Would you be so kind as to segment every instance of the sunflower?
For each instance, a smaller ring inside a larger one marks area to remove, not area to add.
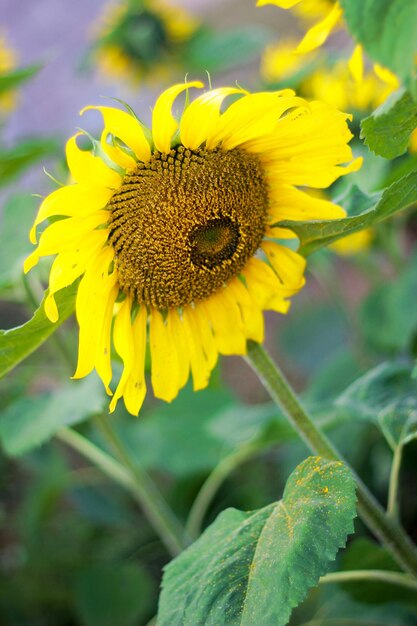
[[[47,218],[56,218],[41,234],[39,244],[25,262],[26,273],[44,256],[57,254],[51,268],[45,313],[52,322],[59,318],[54,295],[80,277],[76,301],[76,314],[80,329],[78,366],[74,378],[84,377],[95,368],[111,395],[111,339],[123,363],[123,372],[110,403],[111,412],[122,395],[128,411],[137,415],[145,395],[144,363],[148,336],[154,396],[170,402],[192,375],[195,390],[205,388],[219,355],[245,354],[247,338],[262,343],[264,335],[263,309],[287,313],[291,298],[304,284],[305,259],[281,242],[295,235],[278,224],[285,219],[333,219],[344,215],[343,209],[326,200],[311,198],[297,186],[321,188],[360,166],[360,160],[352,161],[347,115],[321,102],[308,103],[289,90],[251,94],[234,86],[207,91],[186,106],[179,122],[171,113],[175,98],[190,87],[203,88],[202,82],[170,86],[157,100],[152,113],[152,132],[130,112],[106,106],[86,107],[100,112],[105,123],[100,142],[94,141],[95,153],[81,150],[77,144],[81,131],[67,142],[66,157],[75,183],[58,189],[43,200],[29,237],[35,244],[37,226]],[[221,113],[222,103],[231,95],[233,102]]]
[[[152,79],[166,72],[173,64],[173,60],[178,57],[184,45],[196,33],[198,22],[185,9],[173,5],[165,0],[124,0],[118,3],[112,2],[107,5],[95,29],[94,37],[96,58],[103,75],[107,77],[118,78],[122,77],[135,83],[142,80],[152,74]]]
[[[0,77],[8,74],[16,68],[17,60],[15,53],[8,45],[4,34],[0,33]],[[16,106],[16,92],[13,90],[7,90],[0,93],[0,112],[8,113]]]

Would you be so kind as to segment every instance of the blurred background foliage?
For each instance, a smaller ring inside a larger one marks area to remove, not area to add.
[[[345,64],[352,46],[344,31],[337,31],[326,48],[301,57],[290,53],[304,28],[304,19],[270,7],[256,9],[253,1],[125,1],[104,6],[101,1],[64,3],[50,0],[35,3],[7,1],[0,47],[0,178],[1,182],[0,277],[0,328],[7,329],[28,321],[41,300],[48,271],[47,260],[27,278],[22,276],[22,260],[31,251],[28,234],[39,200],[30,193],[47,193],[53,185],[42,173],[43,163],[54,178],[65,181],[68,175],[63,161],[63,140],[77,124],[76,111],[88,103],[96,104],[102,94],[125,99],[145,109],[159,89],[187,74],[203,78],[207,69],[215,86],[232,80],[250,88],[295,87],[305,97],[326,99],[353,113],[354,152],[365,157],[363,168],[327,190],[331,198],[342,197],[353,184],[369,195],[377,192],[417,169],[417,139],[406,132],[404,150],[388,161],[372,143],[372,121],[368,123],[369,145],[359,142],[360,122],[400,86],[394,75],[367,64],[363,82],[358,86]],[[147,624],[155,614],[162,568],[171,558],[131,495],[68,445],[65,427],[74,426],[108,455],[115,452],[105,432],[107,398],[93,375],[81,382],[68,381],[74,370],[77,335],[74,320],[69,318],[43,345],[0,381],[0,491],[0,621],[8,626],[137,626]],[[267,315],[267,344],[318,421],[382,503],[386,503],[391,455],[400,443],[404,447],[401,486],[401,518],[410,535],[417,541],[416,424],[417,402],[413,364],[417,354],[417,214],[413,209],[311,255],[306,289],[295,299],[290,316]],[[138,420],[126,414],[121,404],[111,419],[132,462],[148,470],[178,517],[195,532],[209,524],[228,506],[251,511],[280,498],[288,475],[308,453],[243,361],[233,357],[222,359],[207,390],[195,394],[188,386],[170,406],[148,397]],[[401,626],[416,624],[416,595],[393,586],[369,584],[320,585],[292,615],[291,624],[382,624]],[[397,569],[385,552],[375,544],[359,521],[358,532],[338,558],[336,569]]]

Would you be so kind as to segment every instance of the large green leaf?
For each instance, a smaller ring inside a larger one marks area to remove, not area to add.
[[[0,330],[0,378],[13,368],[45,342],[48,338],[74,311],[77,282],[57,293],[55,297],[60,315],[58,321],[53,323],[46,317],[44,309],[43,302],[29,321],[21,326],[7,330]]]
[[[105,400],[103,392],[103,387],[98,378],[92,376],[82,381],[74,381],[52,392],[44,393],[34,396],[23,397],[6,407],[0,415],[0,440],[6,453],[11,456],[21,455],[38,446],[52,437],[62,427],[78,423],[102,411]]]
[[[300,252],[305,256],[343,237],[372,226],[377,223],[386,219],[417,202],[417,171],[414,171],[394,183],[381,194],[374,194],[370,196],[362,192],[356,187],[352,187],[343,198],[338,199],[338,203],[347,209],[348,215],[350,206],[355,206],[355,213],[344,218],[333,220],[299,221],[283,221],[278,224],[283,227],[289,228],[295,232],[300,241]]]
[[[281,501],[254,512],[246,513],[233,509],[225,510],[196,542],[165,568],[158,617],[158,626],[253,626],[257,624],[264,626],[284,626],[288,621],[292,608],[299,604],[307,594],[308,589],[317,584],[320,576],[324,574],[340,547],[345,545],[347,535],[353,531],[353,519],[355,515],[355,485],[349,470],[341,463],[331,462],[315,457],[310,457],[298,466],[289,478]]]
[[[41,66],[39,65],[34,65],[19,69],[12,72],[7,73],[0,76],[0,93],[11,90],[15,88],[30,78],[40,70]]]
[[[373,152],[388,159],[392,159],[406,152],[408,145],[411,133],[417,126],[417,104],[412,98],[409,92],[401,90],[394,94],[368,117],[361,121],[361,137]]]
[[[23,258],[31,252],[33,247],[29,241],[28,234],[34,218],[36,205],[38,204],[38,200],[29,194],[21,194],[12,195],[3,208],[2,216],[0,218],[0,289],[11,285],[18,277],[22,272],[23,262]]]
[[[371,58],[390,69],[400,77],[405,83],[410,85],[414,76],[415,60],[415,54],[417,50],[417,4],[415,0],[340,0],[343,8],[346,23],[353,36],[362,44]]]
[[[388,362],[380,365],[365,374],[348,387],[344,393],[340,395],[337,401],[338,406],[344,407],[356,418],[361,417],[374,422],[380,426],[393,448],[403,439],[417,432],[417,404],[416,381],[411,378],[413,368],[412,364],[405,362]]]

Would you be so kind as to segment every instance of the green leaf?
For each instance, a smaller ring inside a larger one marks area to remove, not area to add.
[[[300,247],[299,252],[305,256],[341,238],[369,227],[390,217],[396,213],[414,204],[417,200],[417,171],[413,171],[384,190],[383,194],[374,194],[370,196],[362,192],[356,187],[352,187],[345,196],[336,200],[349,212],[349,207],[355,207],[355,213],[344,218],[333,220],[299,221],[285,221],[279,222],[280,226],[292,229],[300,240]]]
[[[78,284],[76,283],[57,292],[55,297],[60,315],[59,320],[53,323],[46,317],[43,306],[45,298],[31,319],[26,323],[18,327],[7,330],[0,330],[0,378],[16,366],[46,341],[49,337],[72,313],[75,307],[75,298]]]
[[[6,91],[8,91],[17,87],[37,73],[41,69],[41,65],[32,65],[27,67],[15,70],[15,71],[0,75],[0,94]]]
[[[0,440],[6,453],[11,456],[17,456],[23,454],[47,441],[62,427],[78,423],[102,411],[105,400],[101,383],[97,377],[90,377],[82,381],[74,381],[61,388],[49,393],[43,393],[36,396],[23,397],[5,408],[0,417]]]
[[[23,270],[22,260],[32,251],[33,247],[29,241],[28,233],[33,222],[36,207],[38,203],[38,199],[30,195],[21,193],[11,196],[3,208],[3,213],[0,219],[0,290],[13,284]]]
[[[409,92],[401,90],[394,94],[368,117],[361,121],[361,137],[373,152],[388,159],[392,159],[405,153],[407,149],[411,132],[417,127],[417,104],[412,98]]]
[[[9,149],[0,146],[0,178],[2,186],[8,184],[22,173],[28,167],[38,160],[57,152],[59,148],[57,140],[50,138],[36,138],[34,137],[21,142]]]
[[[373,60],[390,69],[402,79],[407,85],[411,85],[414,74],[415,62],[415,54],[417,50],[417,3],[413,0],[341,0],[341,4],[344,10],[344,18],[349,30],[357,41],[363,45],[366,51]]]
[[[150,618],[155,594],[153,581],[144,569],[132,563],[109,564],[103,563],[90,566],[78,574],[75,586],[75,608],[82,626],[134,626],[140,623],[144,623]]]
[[[413,367],[411,363],[395,362],[386,362],[371,370],[357,380],[342,393],[337,400],[337,405],[350,411],[353,416],[369,420],[379,425],[391,446],[395,448],[401,440],[417,432],[417,404],[416,381],[411,378]]]
[[[158,626],[253,626],[258,623],[264,626],[284,626],[288,621],[292,608],[299,604],[328,568],[339,548],[345,545],[347,535],[353,531],[352,521],[355,516],[355,485],[349,470],[341,463],[310,457],[298,466],[289,478],[281,501],[254,512],[246,513],[233,509],[225,510],[196,542],[166,567],[162,587],[158,617]]]

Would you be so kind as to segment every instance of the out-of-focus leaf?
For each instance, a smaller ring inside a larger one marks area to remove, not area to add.
[[[86,626],[134,626],[144,622],[151,617],[150,613],[152,609],[155,593],[153,581],[144,569],[132,563],[108,564],[104,563],[93,565],[78,574],[75,585],[75,608],[81,625]]]
[[[0,220],[0,289],[10,286],[18,277],[22,273],[23,259],[33,248],[29,241],[28,234],[33,221],[35,210],[38,200],[31,195],[23,194],[18,194],[11,197],[4,206]]]
[[[0,417],[0,440],[6,453],[11,456],[17,456],[25,453],[48,440],[62,427],[78,423],[103,410],[104,399],[103,388],[98,378],[91,376],[82,381],[74,381],[57,390],[35,396],[23,397],[8,406],[2,413]]]
[[[219,32],[203,29],[199,31],[187,46],[185,52],[186,66],[192,70],[199,70],[204,69],[211,72],[225,71],[249,62],[262,52],[266,44],[271,38],[271,32],[259,26],[240,27]]]
[[[43,304],[44,300],[31,319],[25,324],[21,326],[7,330],[0,330],[0,378],[12,369],[39,347],[72,313],[75,307],[75,299],[77,287],[77,283],[74,284],[61,290],[55,296],[60,316],[57,322],[53,323],[46,317]]]
[[[2,185],[8,184],[17,177],[27,168],[40,159],[53,154],[59,150],[59,143],[54,138],[31,138],[20,142],[11,148],[0,146],[0,180]]]
[[[398,571],[399,569],[396,563],[383,547],[366,538],[358,538],[349,545],[343,555],[341,567],[342,571],[361,570],[377,570]],[[363,580],[356,582],[358,583],[350,582],[343,585],[344,590],[352,596],[355,600],[368,604],[378,604],[392,602],[404,602],[416,606],[417,602],[417,595],[414,591],[405,589],[401,587],[379,581],[373,581],[370,577],[369,581]]]
[[[292,609],[302,601],[311,587],[317,584],[320,576],[324,574],[340,547],[345,545],[347,535],[353,531],[353,519],[355,515],[355,485],[349,470],[341,463],[331,462],[315,457],[310,457],[298,466],[289,478],[281,501],[247,514],[232,508],[224,511],[196,542],[166,567],[164,576],[158,616],[159,626],[177,626],[203,624],[238,626],[283,626],[287,623]]]
[[[137,458],[144,467],[165,471],[178,477],[182,477],[211,470],[223,457],[232,452],[232,447],[229,442],[220,440],[210,431],[209,424],[215,415],[227,407],[234,406],[236,402],[231,394],[225,389],[208,389],[195,393],[188,385],[170,405],[160,404],[150,412],[142,415],[140,420],[132,420],[130,416],[118,424],[120,437],[124,439],[125,445],[131,449],[132,458]]]
[[[417,102],[413,100],[410,94],[404,90],[400,90],[394,94],[368,117],[361,121],[361,137],[373,152],[388,159],[392,159],[406,152],[408,145],[411,132],[417,127]]]
[[[394,281],[381,284],[365,299],[359,311],[359,318],[362,332],[369,343],[378,351],[393,354],[407,351],[412,343],[417,327],[417,252],[411,256],[406,267]]]
[[[343,237],[372,226],[377,223],[386,219],[417,202],[417,170],[394,183],[381,194],[374,194],[370,196],[365,194],[355,187],[351,188],[345,197],[338,199],[337,202],[347,209],[352,205],[356,206],[355,214],[344,218],[333,220],[297,221],[287,221],[278,222],[280,226],[293,230],[300,240],[300,253],[305,256]]]
[[[11,90],[17,87],[24,82],[33,76],[41,69],[41,65],[33,65],[27,67],[15,70],[15,71],[0,75],[0,93]]]
[[[361,417],[379,425],[393,447],[397,445],[401,440],[413,433],[417,432],[417,403],[416,382],[411,377],[413,368],[411,363],[393,362],[386,362],[371,370],[352,384],[338,398],[337,405],[349,410],[356,418]]]
[[[390,69],[402,79],[405,84],[411,87],[415,71],[415,54],[417,50],[417,3],[413,0],[341,0],[341,4],[344,10],[344,18],[348,28],[356,40],[363,45],[366,51],[373,60]]]

